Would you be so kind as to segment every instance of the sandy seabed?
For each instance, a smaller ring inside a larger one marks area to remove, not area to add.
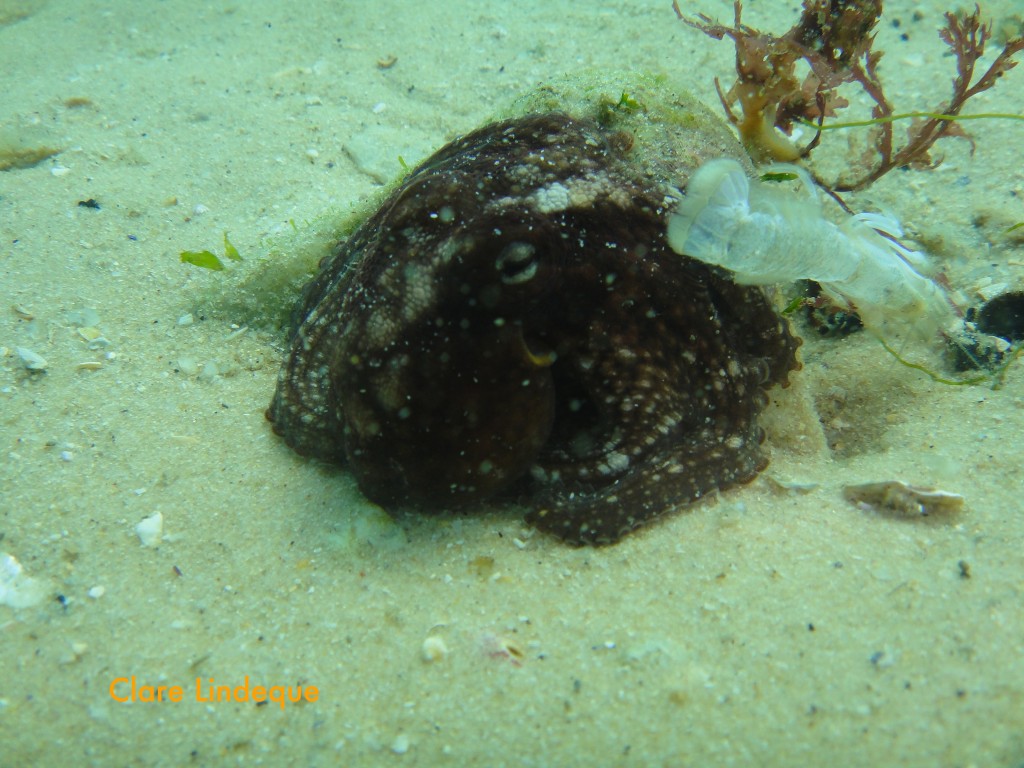
[[[297,231],[352,208],[401,169],[477,125],[526,88],[581,66],[670,71],[717,110],[712,77],[732,81],[732,49],[678,23],[668,1],[429,4],[425,2],[0,2],[0,146],[10,156],[57,153],[0,173],[0,550],[9,556],[0,566],[0,766],[112,765],[791,766],[1020,766],[1024,761],[1024,510],[1021,497],[1024,367],[1011,368],[1002,388],[945,386],[899,364],[864,333],[832,342],[808,337],[792,388],[776,392],[766,420],[771,465],[762,478],[664,520],[610,548],[577,550],[525,529],[517,510],[489,508],[474,516],[389,518],[362,498],[348,473],[297,457],[273,435],[263,417],[283,354],[285,334],[215,291],[222,276],[179,263],[181,250],[222,250],[225,231],[249,266]],[[850,203],[893,211],[970,302],[996,284],[1021,285],[1022,245],[1003,232],[1024,216],[1023,128],[1010,120],[971,123],[976,148],[948,139],[937,171],[894,173]],[[887,51],[881,71],[899,108],[926,109],[945,98],[954,67],[936,36],[943,4],[891,2],[875,46]],[[842,485],[898,478],[964,495],[965,509],[954,516],[902,519],[859,509],[843,499]],[[1024,70],[1017,70],[969,109],[1019,112]],[[795,3],[751,2],[746,21],[781,32],[792,24]],[[732,5],[705,0],[691,8],[729,20]],[[27,371],[19,346],[45,358],[45,371]],[[842,158],[846,139],[835,135],[821,152]]]

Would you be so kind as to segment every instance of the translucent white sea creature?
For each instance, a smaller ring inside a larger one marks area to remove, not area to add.
[[[813,181],[804,169],[791,165],[772,165],[766,171],[796,174],[803,189],[800,195],[771,182],[751,182],[737,161],[717,158],[702,165],[689,180],[685,196],[669,219],[668,242],[675,251],[734,272],[737,283],[764,285],[807,279],[817,281],[830,300],[857,313],[868,330],[882,337],[896,336],[906,327],[927,338],[956,318],[944,291],[923,273],[928,264],[924,254],[910,250],[894,239],[903,235],[898,222],[881,214],[856,214],[837,225],[824,217]]]

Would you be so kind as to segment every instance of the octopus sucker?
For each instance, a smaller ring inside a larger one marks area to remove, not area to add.
[[[267,417],[295,451],[349,467],[365,496],[387,508],[449,509],[491,498],[506,498],[527,506],[527,522],[571,544],[610,544],[652,520],[717,490],[748,482],[765,466],[757,420],[770,386],[786,383],[800,345],[759,287],[737,285],[721,270],[672,251],[667,242],[669,182],[633,160],[636,145],[599,120],[545,111],[497,121],[456,140],[418,166],[324,263],[301,300],[287,355]]]

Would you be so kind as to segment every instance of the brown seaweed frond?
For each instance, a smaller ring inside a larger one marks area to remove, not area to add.
[[[951,100],[910,124],[906,140],[897,147],[892,124],[897,117],[876,71],[883,52],[872,50],[874,28],[882,12],[882,0],[805,0],[799,22],[780,38],[742,24],[742,0],[734,1],[734,25],[723,25],[704,15],[687,19],[675,0],[672,5],[679,19],[715,39],[731,38],[735,46],[737,81],[726,93],[716,78],[715,85],[729,121],[735,125],[748,152],[757,161],[792,161],[806,156],[819,144],[824,121],[849,104],[837,91],[842,84],[856,84],[874,103],[872,110],[873,141],[858,175],[833,186],[840,191],[866,188],[897,166],[933,167],[936,163],[928,152],[939,138],[953,136],[968,137],[956,120],[968,99],[994,86],[999,77],[1017,64],[1013,57],[1024,48],[1024,38],[1010,39],[985,73],[975,80],[975,68],[991,35],[991,26],[981,23],[980,7],[966,15],[946,14],[946,25],[939,34],[957,60],[957,71]],[[819,128],[808,143],[800,147],[791,139],[794,123],[809,124]],[[810,70],[801,78],[797,73],[797,66],[802,60]]]
[[[985,46],[991,35],[991,25],[982,24],[980,9],[976,4],[974,13],[961,17],[953,13],[945,13],[946,26],[939,31],[939,37],[949,47],[957,62],[957,74],[952,83],[952,95],[950,101],[932,110],[930,117],[915,120],[909,127],[906,143],[898,150],[893,151],[892,122],[877,125],[881,138],[877,145],[878,158],[872,168],[855,180],[843,182],[836,187],[839,191],[863,189],[896,167],[906,166],[922,168],[934,167],[937,163],[930,155],[931,148],[939,138],[954,136],[970,139],[966,132],[952,118],[957,117],[969,99],[993,87],[999,78],[1019,63],[1012,58],[1024,48],[1024,37],[1009,40],[989,68],[975,81],[976,64],[984,54]]]
[[[880,55],[871,51],[872,31],[881,12],[881,0],[804,0],[804,11],[798,24],[780,38],[742,24],[742,2],[734,0],[734,26],[719,24],[705,15],[692,19],[685,17],[675,0],[672,7],[682,21],[716,39],[730,38],[735,46],[737,81],[726,94],[716,79],[716,86],[729,120],[734,123],[748,152],[758,161],[791,161],[807,155],[818,143],[820,136],[816,135],[806,146],[798,147],[790,138],[795,122],[820,123],[848,104],[836,91],[842,83],[857,82],[876,100],[876,113],[882,115],[891,113],[874,73]],[[807,63],[809,71],[803,78],[796,72],[799,61]],[[739,115],[732,109],[738,103]]]

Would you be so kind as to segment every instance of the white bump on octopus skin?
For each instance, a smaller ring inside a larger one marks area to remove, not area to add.
[[[391,412],[399,412],[407,399],[402,393],[406,389],[407,385],[400,372],[389,367],[389,369],[374,377],[374,398],[380,406]]]
[[[629,457],[619,452],[612,452],[607,455],[606,459],[608,468],[617,472],[621,472],[627,469],[630,463]]]
[[[373,345],[379,346],[385,342],[394,335],[394,323],[390,314],[382,309],[377,309],[371,313],[366,322],[365,327],[366,336],[369,342]]]
[[[569,207],[569,189],[559,181],[543,186],[530,196],[535,210],[539,213],[559,213]]]
[[[435,292],[434,287],[436,270],[431,267],[410,263],[405,266],[403,271],[404,283],[402,314],[406,321],[415,321],[423,312],[431,307],[435,301]]]

